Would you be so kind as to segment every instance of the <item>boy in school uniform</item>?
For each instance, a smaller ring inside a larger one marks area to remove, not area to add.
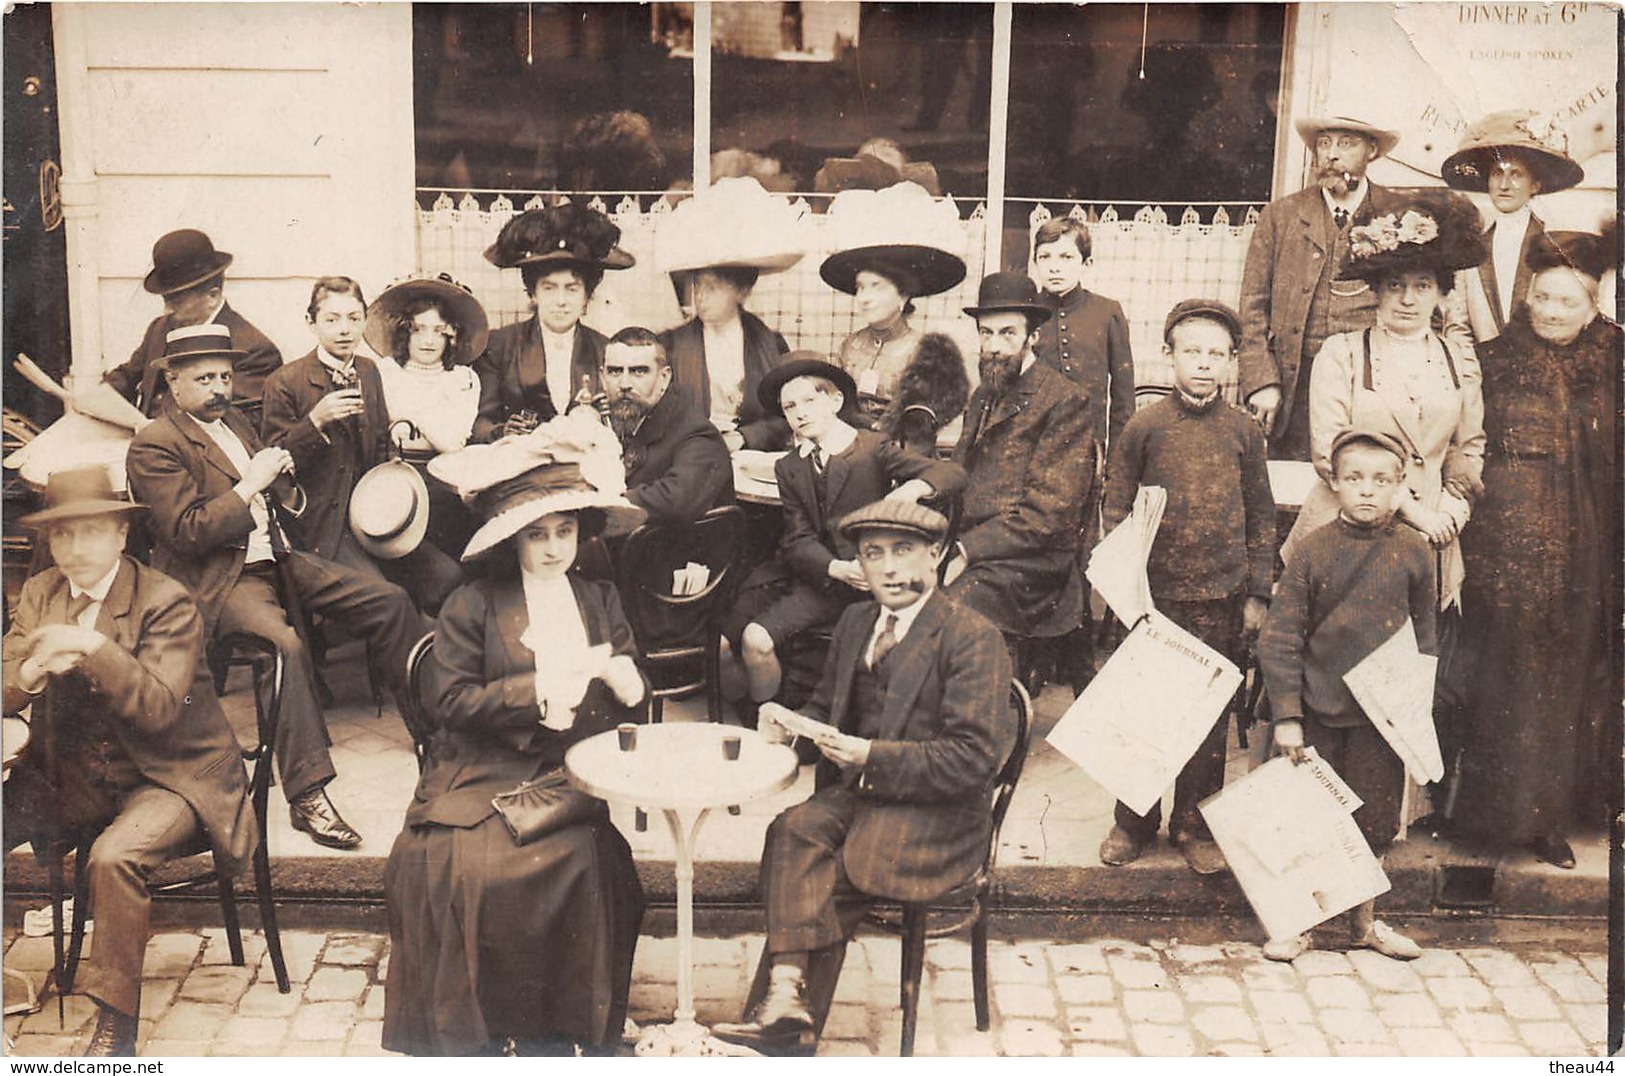
[[[865,597],[869,588],[856,558],[856,539],[837,533],[836,524],[846,514],[883,498],[917,503],[926,499],[958,497],[967,483],[966,472],[955,463],[931,459],[893,443],[885,433],[857,429],[845,419],[858,400],[855,382],[844,369],[806,351],[793,353],[764,376],[758,393],[765,414],[786,419],[798,445],[778,460],[774,468],[786,521],[776,564],[764,568],[778,577],[770,583],[763,575],[745,588],[734,622],[748,619],[739,638],[747,688],[753,704],[774,699],[783,676],[778,654],[789,641],[805,631],[833,626],[846,606]]]
[[[1354,817],[1376,856],[1382,857],[1398,830],[1405,766],[1354,699],[1342,677],[1411,619],[1421,652],[1436,653],[1435,555],[1421,533],[1394,522],[1408,454],[1398,441],[1384,433],[1346,429],[1333,440],[1331,485],[1339,503],[1339,517],[1310,534],[1292,553],[1258,644],[1258,655],[1275,718],[1274,741],[1295,764],[1303,761],[1305,748],[1311,745],[1364,802]],[[1397,960],[1415,959],[1422,951],[1415,942],[1374,918],[1374,900],[1348,912],[1351,948],[1369,948]],[[1310,948],[1307,934],[1266,944],[1265,957],[1289,962]]]
[[[1264,435],[1248,414],[1221,398],[1220,375],[1234,359],[1241,323],[1233,308],[1215,300],[1189,299],[1177,304],[1165,320],[1164,351],[1174,370],[1174,393],[1133,415],[1114,446],[1104,495],[1103,518],[1108,532],[1130,513],[1140,485],[1165,487],[1168,503],[1147,565],[1151,592],[1158,611],[1238,665],[1243,661],[1245,638],[1256,634],[1263,622],[1272,585],[1275,549],[1275,505],[1270,488]],[[1227,721],[1222,715],[1177,777],[1170,835],[1194,872],[1206,875],[1223,870],[1226,863],[1199,813],[1197,804],[1223,787]],[[1113,827],[1099,850],[1103,863],[1115,866],[1134,861],[1154,841],[1161,822],[1160,803],[1143,817],[1118,802]]]

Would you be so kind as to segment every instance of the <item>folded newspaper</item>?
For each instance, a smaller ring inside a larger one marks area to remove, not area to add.
[[[1095,590],[1124,624],[1132,627],[1153,608],[1147,573],[1147,564],[1167,502],[1166,489],[1154,486],[1142,486],[1138,492],[1132,512],[1096,545],[1091,554],[1085,573]]]
[[[1401,760],[1413,780],[1421,784],[1443,779],[1444,766],[1433,718],[1433,706],[1438,658],[1419,652],[1413,624],[1408,618],[1396,633],[1345,674],[1343,678],[1357,702]]]
[[[828,724],[806,716],[774,702],[767,702],[760,705],[759,712],[761,716],[769,717],[792,734],[817,742],[823,741],[841,735],[839,730]]]

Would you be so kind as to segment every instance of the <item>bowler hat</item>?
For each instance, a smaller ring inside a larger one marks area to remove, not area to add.
[[[44,493],[45,507],[40,511],[21,517],[19,522],[26,526],[39,527],[61,520],[104,515],[128,515],[144,509],[144,505],[118,497],[113,488],[108,469],[103,466],[87,466],[55,471],[48,478]]]
[[[430,508],[427,486],[416,468],[401,459],[392,459],[373,467],[358,479],[351,495],[348,516],[350,530],[365,551],[376,559],[395,560],[413,552],[421,543],[426,533]]]
[[[1376,144],[1376,157],[1386,156],[1395,148],[1400,140],[1400,134],[1396,131],[1380,128],[1365,121],[1346,116],[1345,115],[1301,117],[1295,121],[1295,128],[1301,139],[1312,148],[1319,135],[1327,131],[1346,131],[1367,137]]]
[[[154,245],[152,254],[153,268],[144,279],[143,286],[147,292],[165,296],[195,286],[221,273],[234,260],[232,255],[215,249],[208,235],[197,229],[182,229],[165,234]]]
[[[853,538],[862,531],[876,530],[897,531],[916,534],[932,542],[942,541],[947,532],[948,520],[940,513],[914,502],[882,499],[853,511],[841,519],[837,526],[843,537]]]
[[[246,351],[234,348],[228,327],[214,323],[206,323],[201,325],[180,327],[169,331],[166,336],[164,354],[159,361],[162,368],[175,369],[189,362],[209,358],[223,358],[235,361],[246,356]]]
[[[1524,163],[1540,185],[1540,193],[1547,194],[1576,186],[1584,177],[1584,168],[1567,154],[1567,136],[1534,111],[1524,109],[1491,113],[1469,128],[1462,138],[1457,151],[1442,163],[1441,174],[1446,184],[1455,189],[1479,192],[1487,191],[1489,178],[1504,160],[1516,160]]]
[[[843,395],[843,411],[856,405],[858,393],[855,381],[845,369],[829,362],[819,353],[808,350],[801,350],[790,353],[763,375],[758,387],[758,400],[763,409],[771,415],[782,415],[780,396],[782,387],[798,377],[819,377],[833,382]]]
[[[1233,344],[1238,345],[1242,331],[1239,315],[1232,307],[1218,300],[1199,298],[1182,300],[1170,311],[1165,320],[1163,336],[1165,343],[1169,341],[1173,330],[1180,322],[1193,317],[1206,317],[1224,323],[1232,337]]]
[[[1017,272],[997,272],[984,277],[979,287],[977,305],[963,308],[965,313],[973,317],[1002,312],[1020,312],[1028,315],[1030,324],[1034,327],[1048,320],[1054,312],[1040,301],[1036,286],[1028,274]]]

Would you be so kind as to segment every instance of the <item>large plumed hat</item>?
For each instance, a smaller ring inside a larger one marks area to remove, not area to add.
[[[453,362],[464,365],[472,364],[484,352],[489,336],[488,318],[481,304],[468,288],[444,273],[434,277],[413,278],[397,282],[384,291],[369,308],[365,332],[367,343],[379,356],[392,356],[395,329],[403,318],[405,308],[413,301],[421,298],[432,299],[440,308],[443,316],[457,328]]]
[[[1599,280],[1619,265],[1618,234],[1618,219],[1611,217],[1602,222],[1600,234],[1577,231],[1548,231],[1531,243],[1524,260],[1531,270],[1537,272],[1562,266]]]
[[[1550,119],[1531,110],[1509,110],[1488,115],[1466,130],[1456,152],[1446,159],[1441,166],[1441,174],[1448,187],[1485,193],[1489,178],[1504,160],[1518,160],[1526,165],[1540,184],[1541,193],[1550,193],[1574,187],[1584,178],[1584,168],[1567,153],[1568,138]]]
[[[473,445],[434,457],[428,465],[430,473],[451,487],[486,520],[471,538],[461,557],[465,562],[482,556],[535,520],[552,513],[591,510],[603,514],[606,534],[627,533],[644,520],[645,512],[624,498],[626,484],[620,446],[613,433],[584,408],[545,423],[528,434],[507,436],[492,444]]]
[[[182,229],[167,233],[155,243],[152,254],[153,268],[144,278],[143,287],[147,292],[164,296],[198,285],[223,272],[233,261],[233,255],[215,249],[209,236],[197,229]]]
[[[769,194],[754,177],[723,178],[677,205],[657,235],[656,261],[663,272],[674,273],[719,267],[753,268],[763,273],[784,271],[802,258],[806,246],[800,214],[783,197]]]
[[[620,229],[604,214],[585,206],[568,203],[544,208],[527,210],[510,219],[499,232],[496,240],[484,253],[485,259],[501,268],[540,264],[555,264],[559,268],[602,270],[627,269],[635,264],[635,259],[617,246],[621,235]]]
[[[1397,145],[1401,137],[1397,131],[1381,128],[1362,120],[1342,115],[1302,117],[1296,120],[1294,126],[1301,139],[1312,148],[1319,135],[1326,131],[1347,131],[1370,138],[1376,145],[1376,157],[1387,156]]]
[[[1427,271],[1442,274],[1479,265],[1486,256],[1478,212],[1464,197],[1444,191],[1418,193],[1400,208],[1349,230],[1349,254],[1340,269],[1339,279],[1359,279],[1371,281],[1394,272]]]
[[[931,296],[949,290],[965,279],[966,263],[948,248],[962,239],[962,227],[953,201],[934,199],[923,187],[911,182],[900,182],[881,190],[844,190],[832,199],[826,215],[826,224],[839,248],[822,263],[819,276],[834,289],[855,295],[857,273],[867,269],[885,276],[911,297]]]

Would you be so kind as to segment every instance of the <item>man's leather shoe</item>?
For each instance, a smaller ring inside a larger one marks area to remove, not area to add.
[[[1149,842],[1141,842],[1121,826],[1114,825],[1100,847],[1099,854],[1101,861],[1108,866],[1117,866],[1124,865],[1138,859]]]
[[[138,1031],[138,1018],[132,1014],[126,1014],[98,1002],[99,1018],[83,1056],[92,1057],[131,1057],[136,1055],[136,1043]]]
[[[741,1024],[719,1023],[710,1028],[713,1035],[726,1041],[752,1046],[783,1044],[795,1041],[812,1030],[814,1023],[807,1006],[805,985],[801,973],[779,974],[776,968],[764,997]]]
[[[1205,876],[1216,874],[1226,869],[1228,865],[1223,853],[1212,839],[1182,832],[1175,836],[1175,842],[1193,872]]]
[[[1576,862],[1572,848],[1566,840],[1557,834],[1548,834],[1531,842],[1529,848],[1538,859],[1563,869],[1575,869]]]
[[[362,836],[345,822],[331,802],[322,786],[316,786],[304,792],[290,802],[290,820],[294,829],[306,832],[317,844],[338,849],[354,849],[362,843]]]

